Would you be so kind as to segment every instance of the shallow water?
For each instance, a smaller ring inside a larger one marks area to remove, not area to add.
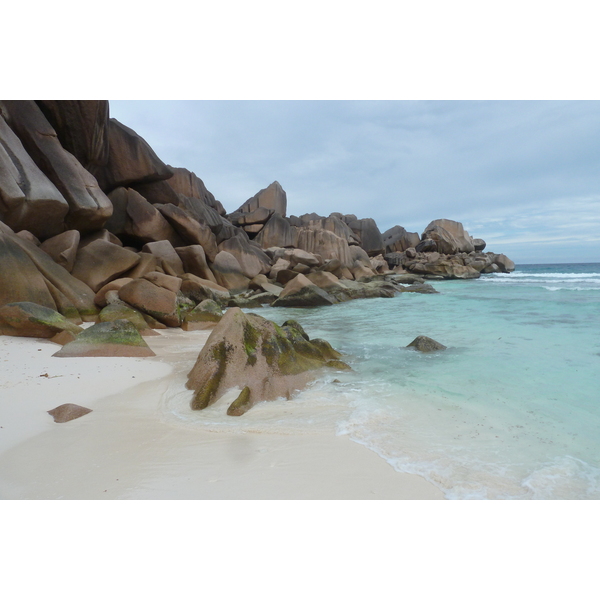
[[[486,275],[477,280],[433,282],[440,294],[401,294],[394,298],[361,300],[315,309],[262,309],[253,311],[282,324],[287,318],[297,318],[311,337],[323,337],[344,354],[354,372],[327,372],[290,402],[282,401],[258,404],[240,420],[225,416],[227,402],[218,402],[205,411],[189,414],[189,391],[181,390],[171,412],[191,425],[212,429],[275,432],[298,432],[332,428],[378,453],[399,471],[420,474],[440,488],[448,498],[600,498],[600,264],[586,265],[523,265],[510,275]],[[449,347],[444,351],[425,355],[405,347],[418,335],[427,335]]]

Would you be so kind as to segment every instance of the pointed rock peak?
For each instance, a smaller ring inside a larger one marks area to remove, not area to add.
[[[246,201],[236,212],[249,213],[254,211],[261,207],[266,208],[278,213],[282,216],[286,216],[287,206],[287,198],[286,194],[279,182],[275,181],[261,190],[254,196]]]

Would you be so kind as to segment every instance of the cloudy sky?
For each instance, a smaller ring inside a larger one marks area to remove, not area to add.
[[[489,250],[506,253],[517,262],[600,262],[600,101],[340,101],[110,101],[110,114],[143,136],[164,162],[193,170],[230,212],[260,189],[277,179],[288,194],[288,214],[343,212],[374,218],[382,232],[396,224],[420,233],[432,219],[447,218],[461,221],[472,236],[486,239]]]

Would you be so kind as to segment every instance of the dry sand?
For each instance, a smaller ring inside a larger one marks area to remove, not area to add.
[[[335,406],[321,406],[318,398],[302,403],[279,401],[259,404],[243,417],[225,417],[227,402],[218,402],[207,410],[193,413],[187,409],[192,394],[184,387],[186,377],[209,332],[171,329],[145,339],[158,356],[149,358],[52,358],[59,346],[48,341],[28,338],[0,337],[0,499],[427,499],[442,499],[442,493],[419,476],[399,473],[376,454],[343,436],[336,436],[329,417]],[[69,423],[56,424],[46,412],[65,402],[88,407],[94,411]],[[297,421],[306,424],[302,428],[290,425]],[[210,416],[208,425],[202,412]]]

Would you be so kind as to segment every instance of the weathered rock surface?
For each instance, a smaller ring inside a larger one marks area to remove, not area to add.
[[[108,137],[109,107],[108,100],[38,100],[36,102],[51,125],[55,130],[63,148],[75,156],[85,169],[89,169],[92,165],[102,166],[107,164],[109,153]]]
[[[206,299],[212,299],[219,303],[225,303],[230,299],[231,295],[228,289],[219,285],[213,281],[198,277],[190,273],[186,273],[182,277],[181,293],[195,302],[198,303]]]
[[[287,284],[277,299],[271,306],[302,307],[310,307],[331,305],[337,302],[335,298],[317,286],[302,274],[298,274],[294,279],[287,283]]]
[[[72,403],[65,403],[47,412],[54,418],[54,422],[59,423],[64,423],[81,417],[93,411],[92,410]]]
[[[136,279],[120,288],[118,293],[119,298],[136,309],[151,316],[161,322],[170,327],[178,327],[181,323],[185,312],[180,305],[177,294],[172,291],[156,285],[145,279]]]
[[[217,255],[211,267],[218,284],[227,289],[232,293],[237,293],[248,288],[250,278],[244,275],[241,267],[237,259],[230,252],[220,251]]]
[[[172,245],[168,240],[161,240],[163,241],[152,242],[144,245],[141,251],[151,254],[155,256],[167,274],[176,276],[180,276],[184,274],[183,264],[179,256]]]
[[[161,161],[145,140],[134,131],[111,117],[108,124],[109,157],[106,166],[92,169],[104,192],[109,192],[118,187],[128,187],[134,184],[143,184],[168,179],[173,175],[173,171]]]
[[[352,221],[348,224],[350,228],[360,239],[360,246],[366,251],[369,256],[375,256],[384,252],[384,245],[382,236],[374,220],[370,218],[359,219]]]
[[[49,308],[30,302],[14,302],[0,307],[0,334],[21,337],[52,338],[58,333],[66,331],[76,335],[84,330],[82,328],[72,323],[59,313]]]
[[[286,216],[287,204],[287,197],[285,192],[279,183],[275,181],[266,188],[261,190],[238,208],[236,212],[251,213],[262,207],[273,211],[284,217]]]
[[[239,236],[235,236],[219,244],[219,251],[224,251],[234,256],[240,265],[241,271],[244,276],[250,279],[259,274],[269,273],[271,267],[269,257],[260,249],[252,246],[250,242]]]
[[[94,292],[86,284],[72,276],[68,271],[56,263],[42,249],[12,233],[7,227],[0,223],[0,306],[12,302],[30,301],[58,311],[69,318],[78,319],[80,315],[84,320],[93,320],[98,311],[94,303]]]
[[[39,246],[45,252],[58,264],[63,267],[69,272],[72,272],[77,254],[80,238],[80,233],[76,230],[70,230],[48,239]]]
[[[26,150],[41,170],[57,188],[69,205],[69,210],[65,220],[69,228],[76,229],[83,232],[100,228],[112,213],[112,204],[100,188],[94,176],[84,168],[75,157],[61,146],[56,133],[40,109],[34,101],[2,101],[0,110],[13,130],[18,136]]]
[[[454,254],[458,252],[464,252],[468,253],[474,251],[474,247],[472,239],[466,231],[461,223],[447,219],[438,219],[431,222],[426,228],[421,239],[425,240],[429,239],[436,242],[436,250],[441,253],[446,254]]]
[[[403,252],[409,248],[414,248],[419,244],[420,240],[418,233],[407,232],[402,226],[395,226],[382,234],[382,237],[385,248],[385,253]]]
[[[182,262],[185,273],[190,273],[207,280],[216,282],[216,278],[210,269],[208,265],[203,247],[200,245],[189,245],[191,246],[179,247],[175,249]]]
[[[201,302],[192,310],[186,314],[181,326],[186,331],[207,329],[212,328],[221,320],[223,314],[219,304],[213,300],[207,299]]]
[[[196,245],[197,244],[202,246],[206,255],[210,261],[214,261],[215,256],[218,252],[216,238],[209,226],[201,223],[192,217],[190,213],[184,209],[170,204],[157,204],[156,207],[172,226],[186,244]]]
[[[111,217],[106,223],[106,229],[124,241],[131,244],[142,244],[164,240],[168,240],[171,244],[178,245],[182,243],[182,239],[159,210],[135,190],[131,188],[118,187],[109,193],[109,198],[113,206],[113,213]]]
[[[411,343],[407,345],[407,348],[414,348],[421,352],[430,352],[442,350],[445,350],[447,347],[440,343],[426,336],[417,336]]]
[[[256,236],[255,241],[264,249],[275,246],[282,247],[292,247],[296,246],[297,234],[297,230],[290,225],[287,220],[283,218],[280,214],[276,213],[272,216]]]
[[[52,356],[56,357],[138,357],[155,356],[154,352],[149,348],[134,325],[128,320],[121,319],[117,321],[96,323],[78,335],[74,341],[64,345],[60,350]]]
[[[219,399],[225,391],[234,387],[242,388],[238,397],[228,408],[228,414],[234,416],[242,415],[258,402],[291,396],[294,391],[303,387],[314,377],[314,371],[326,365],[327,361],[319,348],[304,338],[301,332],[290,326],[282,327],[257,315],[244,313],[238,308],[230,308],[212,332],[188,377],[187,387],[195,391],[191,407],[196,410],[205,408]]]
[[[168,181],[168,185],[177,193],[192,201],[193,206],[199,205],[192,200],[200,200],[202,205],[203,204],[217,212],[218,215],[225,216],[226,212],[220,202],[216,200],[213,194],[208,191],[203,181],[194,173],[184,168],[168,167],[173,171],[173,175]]]
[[[100,322],[113,322],[119,320],[128,320],[139,331],[141,335],[156,334],[149,327],[141,313],[128,306],[120,304],[109,304],[100,312],[99,317]]]
[[[0,218],[15,231],[26,229],[38,237],[45,238],[60,233],[64,228],[64,220],[70,206],[55,185],[44,174],[29,155],[16,135],[7,124],[2,115],[2,108],[0,104]]]
[[[136,265],[140,259],[137,254],[111,243],[101,240],[97,240],[78,251],[72,272],[73,276],[86,284],[95,292],[99,291],[105,284],[121,275]]]

